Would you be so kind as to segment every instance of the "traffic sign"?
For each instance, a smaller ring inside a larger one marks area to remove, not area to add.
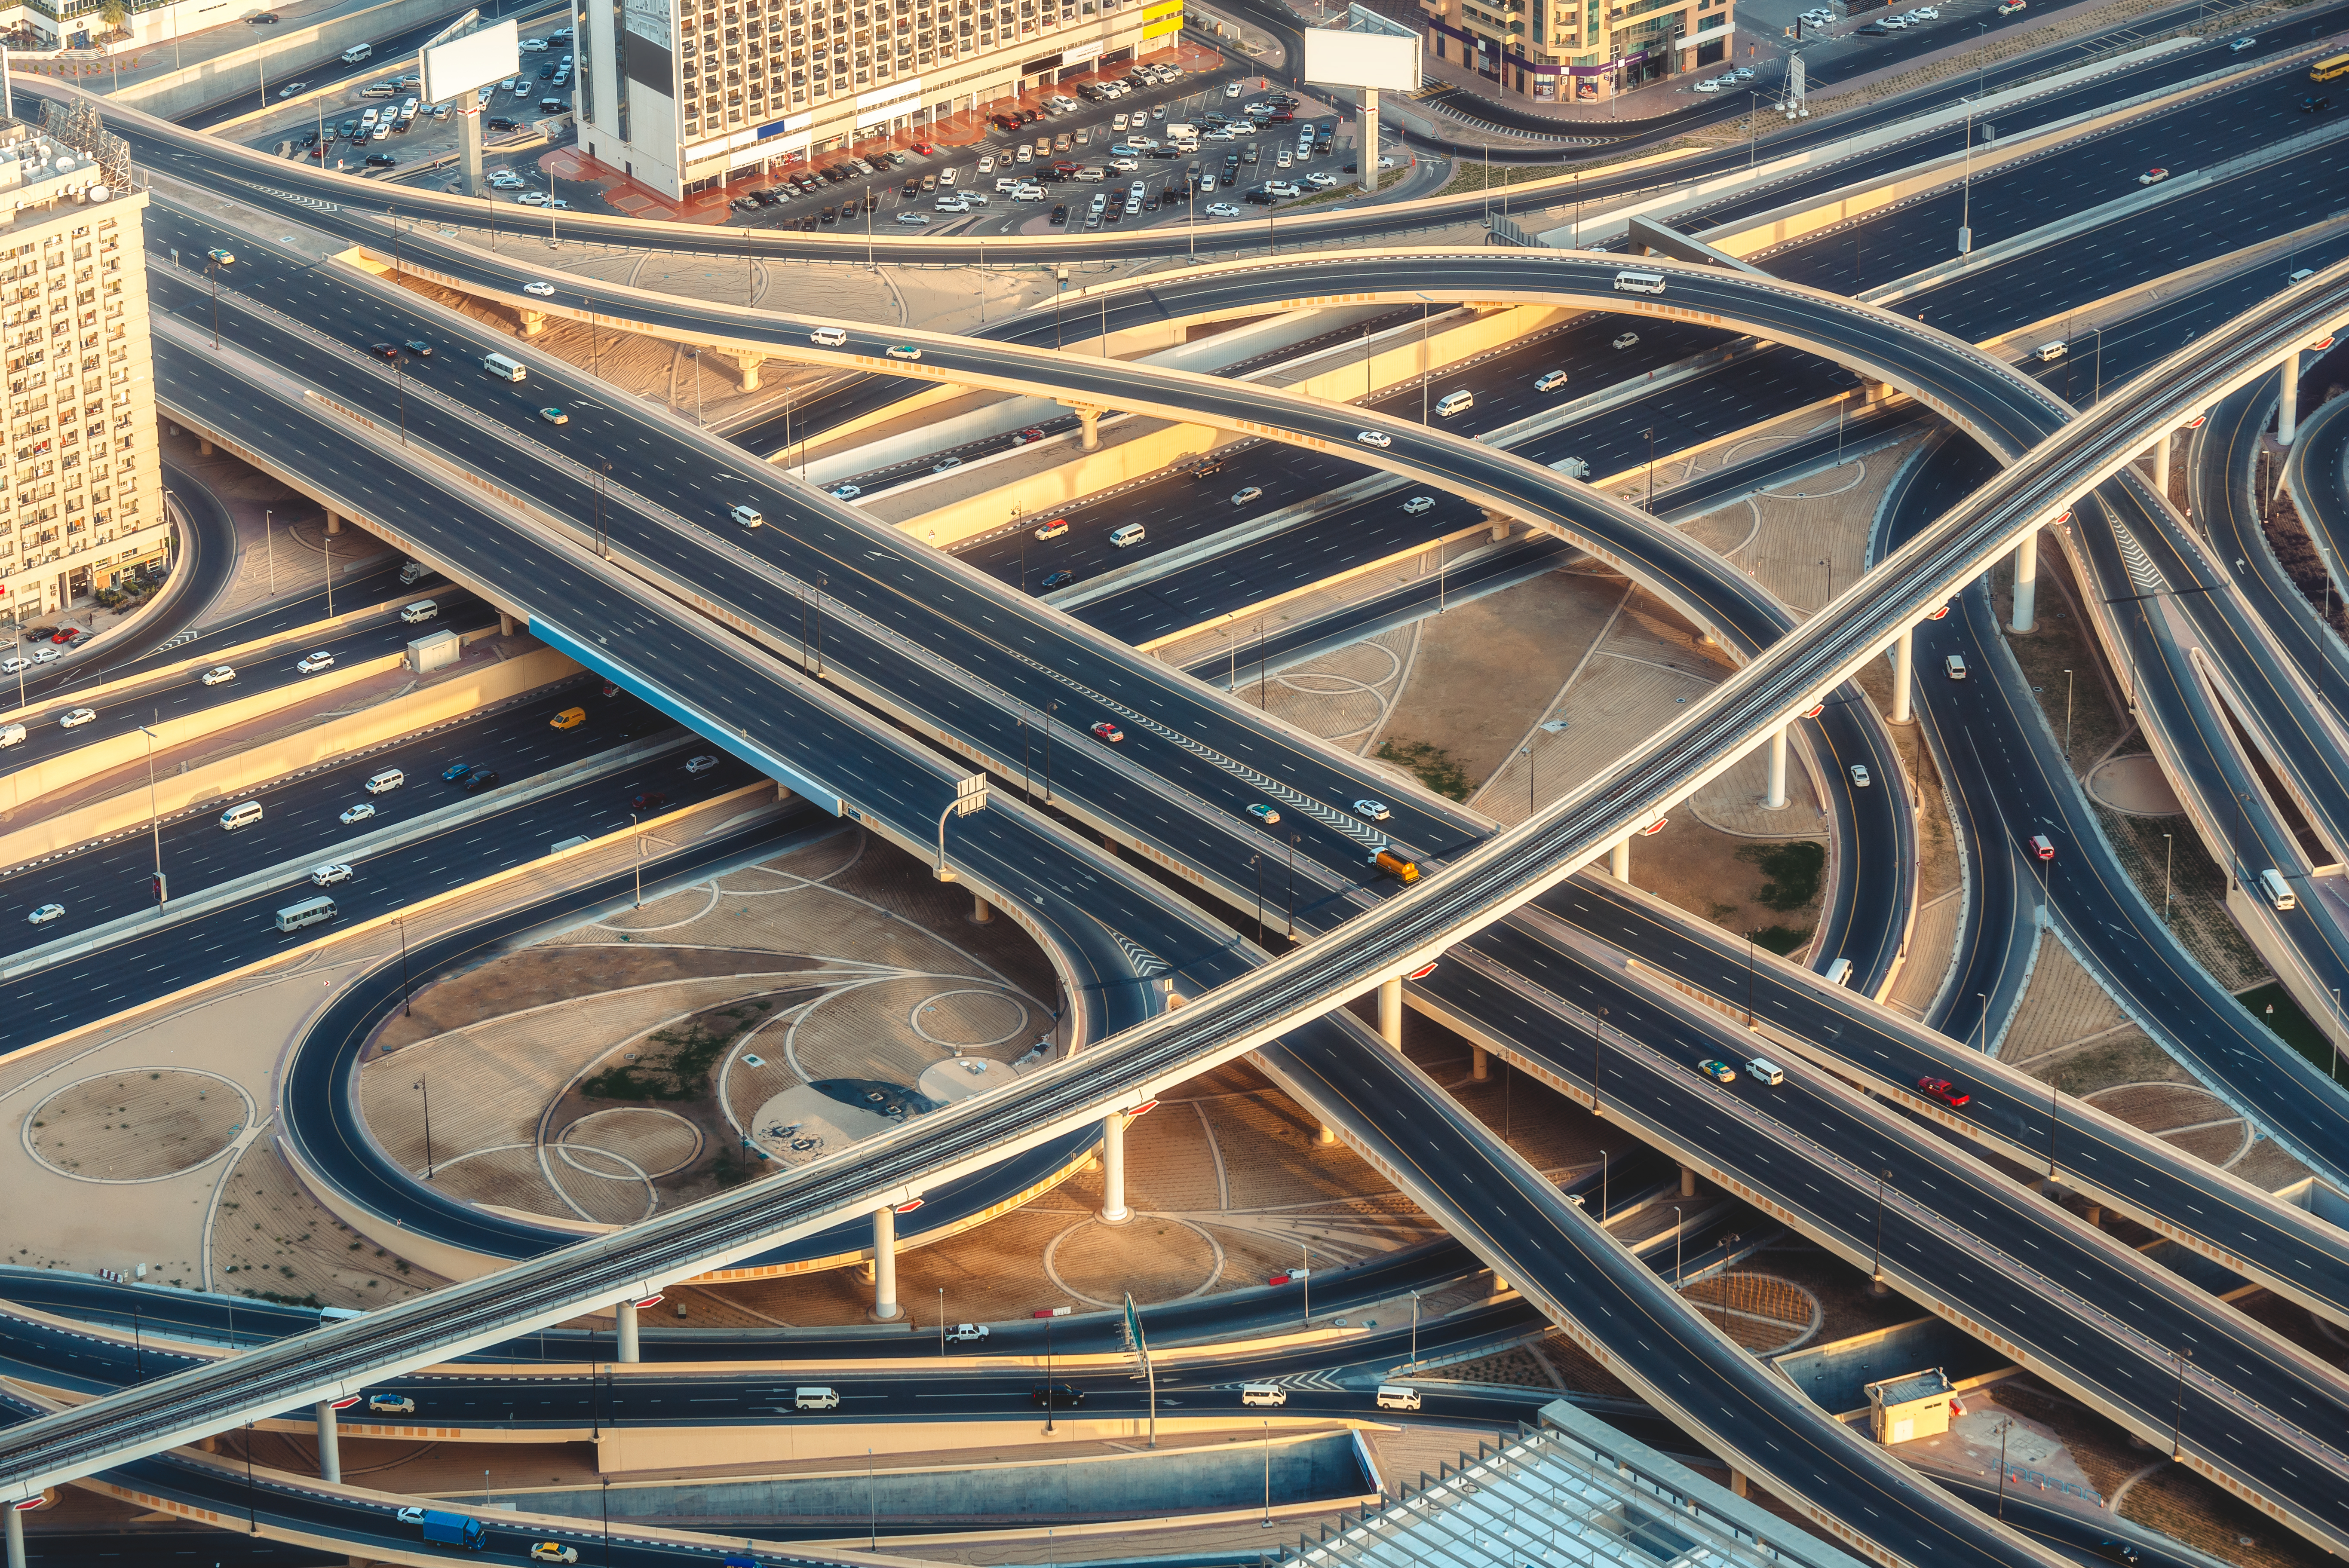
[[[985,809],[988,805],[988,778],[983,772],[957,780],[957,794],[954,810],[957,815],[966,816]]]

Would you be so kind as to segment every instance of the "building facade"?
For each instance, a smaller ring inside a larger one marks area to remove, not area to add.
[[[1429,54],[1476,72],[1502,92],[1537,102],[1598,101],[1662,77],[1730,63],[1733,0],[1421,0]]]
[[[0,351],[5,356],[7,481],[0,495],[0,612],[22,624],[62,609],[165,559],[170,534],[161,489],[142,232],[146,194],[110,187],[88,153],[16,121],[0,120]]]
[[[581,0],[576,15],[574,98],[581,149],[588,157],[676,201],[746,170],[756,173],[806,161],[869,137],[889,134],[1174,46],[1183,24],[1183,0]]]

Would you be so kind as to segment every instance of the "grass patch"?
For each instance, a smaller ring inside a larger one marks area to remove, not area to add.
[[[1381,742],[1377,753],[1378,758],[1407,768],[1424,787],[1436,793],[1464,803],[1476,785],[1446,750],[1423,741],[1399,742],[1388,740]]]
[[[1773,924],[1752,934],[1755,944],[1781,957],[1786,957],[1809,940],[1814,933],[1811,927],[1795,927],[1780,924]]]
[[[707,1014],[680,1029],[666,1029],[652,1034],[636,1061],[617,1064],[582,1081],[579,1091],[588,1098],[630,1101],[688,1100],[708,1093],[709,1072],[740,1030],[722,1027],[725,1023],[753,1024],[771,1003],[755,1002]],[[718,1024],[723,1032],[712,1032],[711,1024]]]
[[[1285,213],[1302,208],[1340,200],[1351,196],[1366,195],[1358,183],[1358,177],[1340,174],[1339,178],[1348,182],[1328,190],[1316,191],[1286,202],[1277,211]],[[1413,171],[1408,166],[1379,171],[1378,186],[1381,192]],[[1215,193],[1220,198],[1223,191]]]
[[[1795,841],[1775,844],[1748,844],[1736,850],[1736,859],[1758,868],[1767,879],[1756,896],[1758,903],[1784,913],[1807,907],[1818,898],[1826,856],[1825,845],[1812,841]]]
[[[2333,1058],[2333,1047],[2317,1024],[2303,1011],[2280,983],[2271,983],[2241,994],[2239,998],[2252,1015],[2321,1071],[2331,1072]]]

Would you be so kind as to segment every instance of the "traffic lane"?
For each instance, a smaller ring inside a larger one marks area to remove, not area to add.
[[[230,666],[233,677],[216,685],[205,684],[206,669],[192,669],[140,690],[126,693],[87,709],[97,717],[69,729],[59,722],[67,714],[87,710],[65,694],[44,711],[26,716],[26,739],[5,754],[9,766],[22,768],[107,738],[133,734],[140,727],[269,691],[316,679],[295,666],[313,652],[329,652],[340,666],[402,652],[411,640],[443,629],[461,634],[497,623],[497,613],[463,590],[444,587],[436,593],[441,614],[420,627],[388,617],[378,624],[349,628]]]
[[[2306,415],[2289,461],[2301,514],[2313,538],[2318,542],[2339,591],[2344,564],[2349,560],[2349,406],[2325,406]]]
[[[1604,1358],[1709,1449],[1745,1460],[1738,1468],[1845,1521],[1867,1519],[1867,1537],[1909,1563],[2036,1563],[2035,1554],[1868,1445],[1705,1324],[1635,1259],[1523,1162],[1497,1153],[1468,1115],[1395,1052],[1361,1046],[1333,1025],[1317,1023],[1267,1049],[1277,1072],[1350,1119],[1382,1161],[1424,1191],[1474,1193],[1475,1215],[1447,1224],[1507,1278],[1570,1307],[1569,1331],[1605,1345]]]
[[[1632,1110],[1702,1141],[1706,1154],[1794,1213],[1811,1215],[1810,1232],[1832,1231],[1846,1249],[1868,1250],[1880,1224],[1881,1253],[1968,1323],[1980,1323],[2074,1386],[2092,1388],[2148,1430],[2171,1424],[2177,1346],[2196,1357],[2184,1394],[2214,1422],[2188,1442],[2211,1462],[2336,1532],[2349,1523],[2349,1500],[2323,1495],[2292,1467],[2338,1465],[2319,1448],[2349,1422],[2349,1387],[2337,1371],[2271,1336],[2224,1303],[2144,1263],[2127,1247],[2087,1228],[1924,1130],[1911,1131],[1830,1078],[1791,1068],[1774,1088],[1744,1072],[1729,1086],[1699,1076],[1701,1059],[1743,1063],[1749,1035],[1727,1040],[1711,1014],[1696,1018],[1659,1002],[1554,943],[1532,940],[1520,927],[1492,927],[1475,939],[1479,954],[1561,997],[1590,997],[1611,1011],[1602,1030],[1604,1099],[1616,1116]],[[1489,1005],[1479,1015],[1526,1054],[1587,1082],[1591,1057],[1578,1030],[1499,1026]],[[1462,965],[1417,984],[1449,995],[1473,995],[1494,983]],[[1881,1204],[1871,1174],[1911,1202]]]
[[[337,844],[399,825],[460,799],[464,785],[441,781],[442,770],[461,763],[476,773],[500,772],[510,785],[598,753],[628,738],[667,730],[669,722],[631,698],[603,699],[588,683],[574,681],[495,713],[458,721],[370,751],[366,758],[241,791],[235,799],[261,802],[264,816],[257,825],[230,830],[217,799],[170,814],[160,820],[160,851],[149,834],[128,829],[0,877],[0,896],[27,910],[54,902],[65,906],[65,917],[41,925],[0,922],[0,955],[16,954],[152,907],[151,878],[159,853],[174,897],[181,898],[291,859],[334,860]],[[367,781],[386,768],[404,770],[406,783],[378,794],[366,789]],[[591,717],[574,728],[554,728],[554,715],[584,707]],[[626,815],[625,797],[591,815],[601,823]],[[339,814],[360,806],[373,807],[371,817],[347,825]]]

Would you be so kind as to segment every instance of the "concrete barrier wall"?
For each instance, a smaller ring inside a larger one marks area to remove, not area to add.
[[[874,1454],[948,1452],[969,1447],[969,1425],[951,1422],[865,1423],[834,1418],[786,1417],[771,1423],[740,1427],[605,1426],[596,1437],[598,1472],[608,1475],[644,1470],[670,1471],[692,1467],[803,1461]],[[1247,1455],[1261,1496],[1263,1455],[1260,1444],[1268,1415],[1274,1433],[1276,1457],[1301,1426],[1349,1429],[1369,1424],[1351,1419],[1298,1416],[1242,1408],[1232,1392],[1229,1413],[1208,1416],[1167,1414],[1163,1404],[1158,1428],[1161,1437],[1238,1430],[1259,1439]],[[1015,1418],[989,1425],[1002,1441],[1091,1443],[1146,1441],[1149,1425],[1143,1417],[1090,1417],[1080,1411],[1059,1413],[1049,1439],[1040,1410],[1031,1421]],[[823,1387],[829,1379],[810,1375],[799,1383]],[[558,1494],[541,1500],[559,1511]],[[596,1493],[583,1493],[592,1508]]]
[[[443,19],[451,14],[448,0],[387,0],[382,4],[337,16],[310,26],[291,29],[251,46],[125,86],[108,98],[171,119],[255,88],[305,70],[328,68],[337,72],[375,70],[390,77],[413,72],[415,55],[381,54],[357,67],[345,67],[337,57],[347,47]]]
[[[279,739],[247,752],[158,780],[153,810],[170,815],[197,804],[225,800],[259,784],[523,693],[577,672],[579,665],[553,649],[540,649]],[[150,806],[146,790],[131,790],[0,836],[0,865],[17,865],[148,821]],[[192,717],[189,738],[200,737],[224,723],[210,710]],[[398,655],[354,667],[349,678],[357,679],[398,664]],[[133,733],[131,757],[144,756],[144,738]],[[306,698],[322,688],[307,684],[292,688]]]
[[[1831,1414],[1843,1415],[1868,1408],[1865,1385],[1934,1367],[1944,1368],[1953,1384],[2009,1367],[2011,1361],[1957,1326],[1936,1317],[1926,1318],[1774,1357],[1771,1364],[1818,1406]]]

